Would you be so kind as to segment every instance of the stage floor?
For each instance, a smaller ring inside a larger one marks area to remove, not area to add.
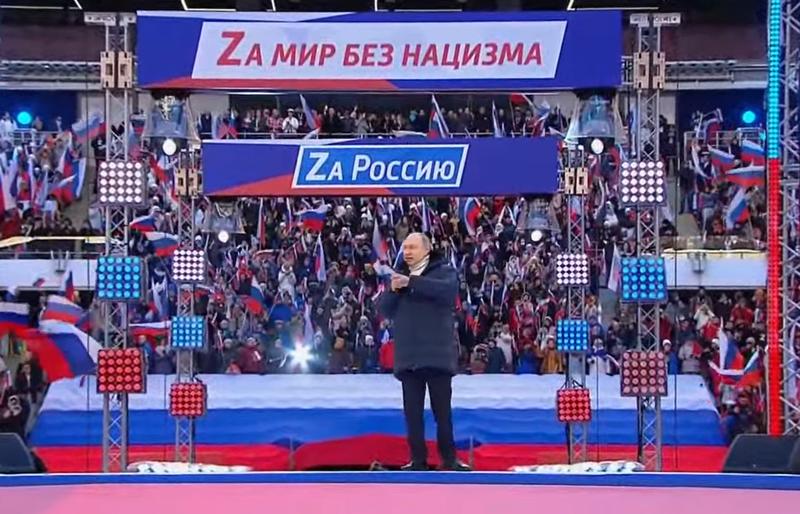
[[[68,514],[112,511],[116,514],[140,514],[144,512],[168,512],[172,514],[218,514],[234,510],[239,514],[274,512],[290,514],[320,513],[331,514],[441,514],[445,512],[523,514],[532,512],[591,512],[621,514],[675,514],[677,508],[684,514],[706,514],[711,511],[732,514],[751,514],[765,509],[777,513],[797,512],[800,501],[800,476],[683,474],[548,475],[500,473],[376,473],[269,473],[198,475],[164,475],[142,474],[112,475],[50,475],[0,476],[0,495],[3,511],[30,514]]]

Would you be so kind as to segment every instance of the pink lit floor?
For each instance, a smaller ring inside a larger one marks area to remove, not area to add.
[[[798,512],[800,501],[800,477],[779,476],[646,474],[636,475],[553,475],[418,473],[312,473],[280,474],[260,473],[245,475],[61,475],[0,477],[0,494],[3,512],[33,514],[64,514],[87,513],[139,514],[148,513],[190,514],[259,513],[302,514],[306,513],[349,514],[499,513],[508,514],[539,512],[569,513],[588,512],[624,514],[706,514],[713,512],[732,514],[751,514],[767,509],[776,513]]]

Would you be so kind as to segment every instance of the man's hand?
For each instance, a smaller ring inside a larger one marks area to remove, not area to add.
[[[401,274],[393,274],[391,278],[391,287],[392,291],[397,291],[404,288],[408,286],[409,282],[409,277]]]

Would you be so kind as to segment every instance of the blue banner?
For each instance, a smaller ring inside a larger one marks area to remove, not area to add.
[[[281,196],[294,195],[317,196],[394,196],[399,195],[464,196],[535,194],[550,194],[556,192],[558,181],[558,142],[556,138],[488,138],[431,140],[419,138],[394,139],[274,140],[250,141],[246,140],[210,141],[203,142],[204,194],[211,196]]]
[[[289,13],[139,12],[137,23],[138,85],[150,88],[247,90],[376,91],[489,90],[513,91],[543,89],[614,88],[621,83],[622,20],[619,10],[559,12],[427,12]]]

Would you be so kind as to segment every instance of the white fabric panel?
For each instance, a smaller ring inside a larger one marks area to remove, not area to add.
[[[200,379],[208,385],[210,409],[401,409],[401,384],[392,375],[201,375]],[[537,376],[533,375],[464,375],[455,377],[453,407],[463,409],[554,409],[556,391],[565,383],[562,375]],[[102,409],[102,397],[96,394],[95,377],[86,377],[81,384],[81,378],[60,380],[51,385],[42,410],[78,411]],[[662,400],[663,409],[694,410],[714,410],[715,408],[707,388],[699,376],[680,375],[669,378],[670,397]],[[619,377],[591,376],[588,380],[594,408],[607,409],[634,410],[635,399],[620,397]],[[147,395],[130,395],[130,409],[153,410],[165,409],[168,405],[169,384],[174,380],[173,376],[149,375]]]

